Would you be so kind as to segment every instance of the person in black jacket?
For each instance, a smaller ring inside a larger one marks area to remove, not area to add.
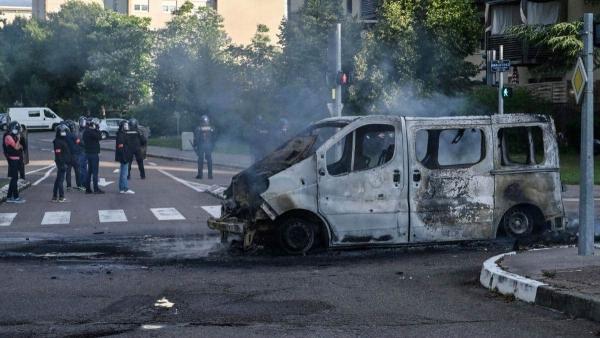
[[[71,161],[72,156],[67,141],[67,137],[69,130],[67,126],[61,123],[56,129],[56,137],[53,142],[54,148],[55,161],[57,169],[57,176],[54,184],[52,202],[66,202],[63,185],[64,183],[66,171]]]
[[[88,165],[88,169],[86,183],[86,194],[96,193],[97,194],[103,194],[105,191],[100,190],[98,186],[99,159],[101,134],[98,129],[100,121],[96,118],[93,118],[84,132],[83,137],[84,146]],[[90,189],[93,181],[94,190]]]
[[[206,115],[201,116],[201,125],[197,127],[194,131],[193,147],[198,157],[197,161],[198,169],[196,179],[203,179],[203,169],[204,159],[206,159],[208,170],[208,179],[213,179],[213,174],[212,153],[214,148],[215,138],[214,136],[215,132],[215,128],[211,125],[209,117]]]
[[[21,125],[16,121],[12,121],[8,126],[7,130],[3,138],[3,150],[7,160],[9,169],[8,175],[10,178],[9,188],[7,194],[7,203],[24,203],[25,199],[19,197],[18,184],[18,180],[21,158],[23,148],[20,137]]]
[[[119,190],[121,194],[132,194],[136,193],[128,188],[128,179],[127,177],[129,168],[129,164],[132,159],[133,154],[131,153],[129,145],[127,141],[127,132],[130,130],[128,121],[121,121],[116,137],[115,161],[120,163]]]
[[[129,160],[128,173],[127,179],[130,179],[131,171],[131,167],[134,156],[137,163],[140,173],[141,180],[146,178],[143,160],[144,160],[143,152],[142,151],[142,147],[146,145],[147,140],[140,132],[138,129],[138,122],[135,118],[131,118],[128,122],[129,128],[130,130],[126,132],[127,143],[129,146],[129,151],[131,152],[131,156]]]

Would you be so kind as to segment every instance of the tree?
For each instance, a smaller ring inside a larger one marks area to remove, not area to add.
[[[408,107],[407,101],[437,93],[448,95],[463,91],[470,86],[470,77],[476,74],[477,67],[464,59],[475,52],[481,29],[475,8],[471,0],[384,0],[378,13],[379,20],[370,31],[366,32],[362,47],[355,59],[355,84],[350,88],[351,103],[356,110],[365,113],[376,113],[402,112],[402,107]]]

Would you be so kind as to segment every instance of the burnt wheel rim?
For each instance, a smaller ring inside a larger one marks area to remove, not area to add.
[[[304,252],[309,249],[312,245],[314,238],[314,234],[310,226],[302,222],[297,221],[292,223],[288,224],[283,234],[284,236],[283,240],[287,247],[291,250],[295,252]]]
[[[517,235],[521,235],[527,233],[530,227],[530,223],[529,219],[525,213],[521,211],[516,211],[509,216],[508,222],[508,226],[511,232]]]

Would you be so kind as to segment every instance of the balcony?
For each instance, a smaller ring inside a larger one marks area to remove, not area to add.
[[[510,59],[513,64],[523,66],[540,64],[548,60],[552,54],[550,50],[534,46],[530,46],[527,42],[509,35],[487,35],[486,42],[486,50],[499,50],[500,45],[504,45],[504,59]]]

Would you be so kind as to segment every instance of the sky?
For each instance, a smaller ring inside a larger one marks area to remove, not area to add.
[[[14,6],[31,7],[32,3],[32,0],[0,0],[0,6]]]

